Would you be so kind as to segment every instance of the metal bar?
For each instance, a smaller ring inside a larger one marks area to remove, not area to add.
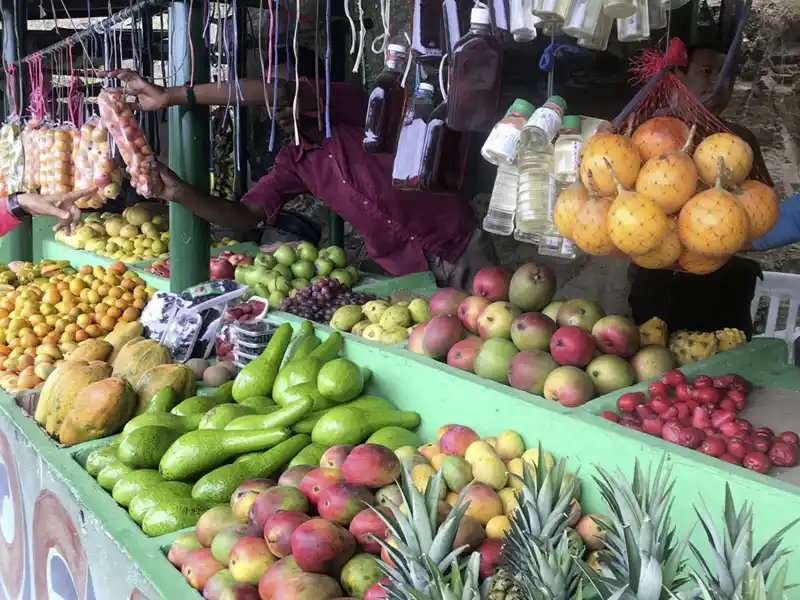
[[[85,40],[96,34],[101,34],[124,22],[127,19],[149,8],[166,8],[170,4],[169,0],[141,0],[124,9],[108,17],[108,18],[43,49],[37,51],[33,54],[43,55],[43,56],[58,52],[67,50],[70,44],[75,45],[79,45]],[[32,56],[27,56],[14,62],[17,64]]]
[[[169,166],[181,178],[205,192],[209,191],[209,137],[208,132],[209,114],[208,107],[196,105],[192,107],[176,106],[168,108],[169,137]],[[193,214],[178,203],[170,203],[170,251],[171,261],[170,290],[175,291],[181,290],[209,279],[209,224]],[[174,74],[172,85],[185,85],[190,82],[191,72],[194,66],[194,83],[207,83],[209,79],[209,64],[208,55],[203,39],[204,16],[201,2],[195,1],[190,12],[191,0],[173,2],[169,12],[170,40],[169,67]]]
[[[346,81],[352,78],[349,50],[350,45],[349,34],[349,28],[345,22],[340,22],[338,27],[331,27],[332,37],[332,47],[340,47],[340,52],[332,51],[331,78],[334,81]],[[328,244],[344,247],[344,219],[329,208],[328,213]]]
[[[21,48],[25,48],[27,30],[25,13],[22,9],[25,0],[3,0],[2,5],[3,40],[3,59],[6,67],[16,61],[19,56]],[[6,263],[17,260],[28,261],[33,260],[33,240],[31,219],[26,219],[14,229],[0,239],[0,261]],[[22,73],[18,72],[15,78],[15,91],[19,113],[24,114],[27,101],[26,87],[24,83],[25,78]],[[11,113],[13,103],[9,86],[12,78],[6,77],[6,100],[7,114]]]

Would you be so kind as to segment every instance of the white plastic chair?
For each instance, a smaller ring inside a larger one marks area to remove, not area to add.
[[[760,298],[768,298],[768,311],[765,332],[754,337],[782,339],[787,345],[789,364],[795,364],[795,342],[800,336],[800,328],[797,324],[798,314],[800,310],[800,275],[766,271],[763,280],[758,280],[753,300],[751,306],[751,314],[754,320],[759,306]],[[781,302],[786,299],[790,302],[786,322],[786,329],[777,330]]]

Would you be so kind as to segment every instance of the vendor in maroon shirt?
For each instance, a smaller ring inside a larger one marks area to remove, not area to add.
[[[360,85],[348,83],[332,83],[330,103],[331,139],[319,128],[317,114],[326,104],[322,85],[317,96],[316,85],[302,76],[314,77],[314,53],[304,49],[299,55],[298,68],[301,78],[298,97],[300,144],[290,143],[277,153],[272,170],[254,185],[240,203],[227,203],[182,181],[164,166],[161,170],[165,200],[178,202],[203,219],[234,230],[249,230],[257,226],[274,224],[282,205],[308,191],[351,224],[363,237],[370,255],[385,270],[396,276],[432,270],[439,284],[468,288],[476,270],[497,262],[491,242],[476,226],[475,218],[467,200],[456,195],[396,190],[390,185],[394,155],[368,153],[362,148],[367,98]],[[186,87],[162,88],[147,82],[131,70],[111,73],[123,82],[128,95],[134,96],[140,108],[147,111],[189,103]],[[278,69],[277,122],[293,138],[294,124],[291,108],[295,84],[288,80],[284,51],[280,54],[284,61]],[[224,105],[229,101],[227,88],[212,83],[194,86],[193,90],[197,105]],[[265,90],[261,80],[241,80],[240,84],[244,105],[265,105]],[[274,86],[266,85],[269,104],[273,104]]]

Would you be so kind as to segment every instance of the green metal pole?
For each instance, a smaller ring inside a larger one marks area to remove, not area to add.
[[[27,29],[25,11],[25,2],[21,0],[3,0],[2,5],[3,39],[3,57],[5,65],[15,62],[25,53],[25,48]],[[28,261],[33,260],[33,240],[31,219],[27,219],[0,239],[0,262],[6,263],[17,260]],[[10,89],[12,77],[6,76],[6,114],[10,115],[13,111],[13,96],[16,97],[18,110],[22,113],[26,97],[22,71],[18,68],[14,83],[14,90]]]
[[[209,190],[209,112],[207,107],[195,106],[190,108],[184,107],[172,107],[168,109],[169,153],[169,166],[181,178],[203,190]],[[174,201],[170,206],[170,290],[179,291],[209,279],[209,224]],[[209,61],[202,35],[204,23],[202,10],[195,6],[189,23],[189,2],[174,1],[169,12],[171,34],[169,38],[169,68],[175,72],[174,80],[177,85],[185,85],[190,82],[192,63],[192,54],[189,43],[190,37],[194,52],[194,83],[205,83],[209,81]]]

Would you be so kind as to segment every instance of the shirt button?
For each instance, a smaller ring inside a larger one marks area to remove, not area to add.
[[[410,240],[413,241],[415,240],[415,236],[412,236],[411,235]]]
[[[333,158],[331,153],[330,155],[329,153],[329,158],[332,159]]]
[[[364,201],[363,204],[366,205],[369,203],[366,201]]]
[[[345,184],[346,184],[346,180],[343,180],[342,183]]]
[[[387,221],[391,226],[392,222],[391,220],[390,220]]]

